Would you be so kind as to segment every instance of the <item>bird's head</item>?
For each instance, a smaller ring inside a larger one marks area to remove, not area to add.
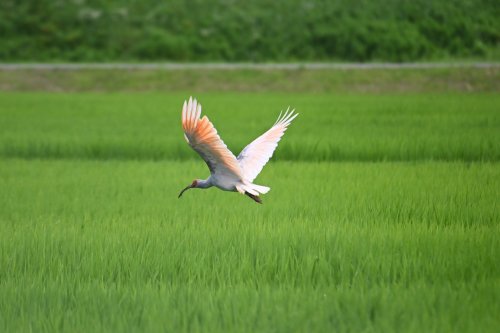
[[[183,194],[183,193],[189,189],[194,188],[196,188],[198,184],[198,180],[194,179],[196,180],[193,180],[193,182],[181,191],[178,197],[179,199]]]

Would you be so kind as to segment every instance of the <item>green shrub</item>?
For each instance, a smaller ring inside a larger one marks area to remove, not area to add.
[[[57,2],[49,0],[29,0],[23,1],[5,0],[0,3],[0,61],[141,61],[351,61],[411,61],[435,59],[466,58],[498,59],[500,40],[500,10],[495,1],[484,0],[464,1],[425,0],[405,1],[390,0],[372,1],[314,1],[296,0],[269,2],[262,0],[243,2],[234,0],[157,2],[152,0],[113,2],[91,0],[85,1]]]

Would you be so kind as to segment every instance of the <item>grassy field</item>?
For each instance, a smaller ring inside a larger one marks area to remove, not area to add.
[[[367,69],[285,70],[274,69],[262,70],[245,70],[189,69],[168,71],[160,70],[101,70],[95,69],[75,70],[0,70],[0,91],[26,92],[39,91],[66,92],[152,92],[216,92],[227,91],[232,93],[236,91],[241,92],[321,93],[336,94],[343,93],[428,93],[445,92],[449,93],[500,92],[500,67],[496,65],[482,68],[472,66],[441,68],[411,69]]]
[[[280,145],[276,155],[280,161],[380,161],[384,160],[403,161],[429,160],[496,161],[500,160],[500,94],[430,94],[361,96],[357,94],[344,95],[298,94],[242,94],[207,93],[196,95],[228,146],[236,153],[271,126],[281,110],[291,104],[300,114],[300,122]],[[187,93],[166,94],[156,93],[134,94],[90,94],[2,93],[0,97],[1,122],[0,127],[0,156],[29,158],[126,159],[180,160],[199,158],[185,145],[180,124],[180,109]]]
[[[257,183],[273,187],[261,206],[242,196],[213,189],[189,191],[179,200],[176,194],[193,179],[209,175],[206,166],[184,142],[180,126],[180,107],[187,93],[82,93],[64,94],[3,92],[0,97],[0,331],[59,331],[286,332],[495,332],[500,324],[500,227],[500,125],[500,95],[447,93],[366,95],[205,93],[198,96],[226,143],[235,153],[274,122],[279,110],[291,104],[301,113],[281,142],[275,160],[264,169]]]

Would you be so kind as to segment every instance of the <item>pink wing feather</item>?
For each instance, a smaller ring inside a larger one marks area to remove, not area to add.
[[[249,182],[253,182],[262,169],[272,156],[281,138],[288,127],[298,114],[294,113],[294,109],[290,112],[288,108],[283,116],[280,115],[274,125],[266,132],[244,148],[237,158],[243,173],[244,179]]]
[[[182,124],[185,136],[188,143],[206,162],[210,170],[211,174],[230,176],[236,180],[242,179],[242,171],[236,158],[223,142],[217,133],[216,129],[206,116],[200,119],[201,113],[201,105],[197,101],[190,98],[188,103],[184,102],[182,113]]]

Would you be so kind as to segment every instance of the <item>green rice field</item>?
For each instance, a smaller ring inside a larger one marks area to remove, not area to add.
[[[176,195],[194,179],[208,177],[208,168],[183,140],[180,119],[181,104],[190,94],[178,92],[92,93],[2,92],[0,96],[0,332],[496,332],[500,326],[500,94],[490,93],[327,94],[323,93],[201,93],[196,95],[227,145],[235,154],[274,123],[280,111],[290,105],[300,113],[281,141],[276,154],[255,182],[272,188],[260,206],[244,196],[215,189],[189,191],[179,200]]]

